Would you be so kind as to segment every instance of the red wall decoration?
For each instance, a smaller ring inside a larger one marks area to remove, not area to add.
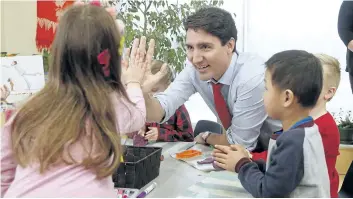
[[[42,52],[44,49],[49,50],[54,39],[55,34],[55,30],[57,26],[58,21],[58,17],[61,15],[65,8],[66,8],[74,3],[74,1],[72,0],[37,0],[37,19],[36,42],[37,51]]]

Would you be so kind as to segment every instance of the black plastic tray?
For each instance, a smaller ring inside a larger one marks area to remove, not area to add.
[[[125,149],[123,154],[124,162],[120,164],[117,170],[113,175],[113,181],[115,187],[123,188],[127,188],[140,189],[157,177],[159,176],[159,172],[162,152],[162,148],[158,147],[142,147],[128,146],[124,146]]]

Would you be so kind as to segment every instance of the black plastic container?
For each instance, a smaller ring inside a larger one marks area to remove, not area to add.
[[[159,172],[162,152],[162,148],[158,147],[142,147],[128,146],[124,146],[125,148],[123,158],[124,156],[124,162],[120,164],[118,169],[113,175],[114,187],[125,188],[140,189],[157,177],[159,176]]]

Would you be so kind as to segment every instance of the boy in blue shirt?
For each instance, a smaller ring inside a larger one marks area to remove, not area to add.
[[[282,122],[283,130],[274,133],[271,138],[268,149],[268,156],[266,164],[261,160],[253,161],[249,156],[247,151],[241,145],[223,146],[217,146],[213,154],[216,161],[216,165],[228,170],[237,172],[243,187],[255,197],[330,197],[330,187],[322,140],[318,128],[309,114],[311,110],[315,105],[322,90],[323,78],[323,73],[320,61],[312,54],[305,51],[294,50],[280,52],[274,55],[266,62],[265,85],[264,102],[266,110],[269,116]]]

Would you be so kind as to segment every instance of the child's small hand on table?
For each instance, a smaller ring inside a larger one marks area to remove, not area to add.
[[[220,167],[226,170],[234,172],[236,164],[243,158],[250,158],[248,152],[243,147],[239,145],[235,145],[227,146],[216,145],[214,150],[212,154],[215,160],[215,164]]]
[[[138,131],[138,134],[144,137],[145,137],[145,128],[144,127],[142,128]]]
[[[156,127],[148,127],[149,131],[146,133],[145,138],[146,139],[150,141],[156,141],[158,138],[158,128]]]

